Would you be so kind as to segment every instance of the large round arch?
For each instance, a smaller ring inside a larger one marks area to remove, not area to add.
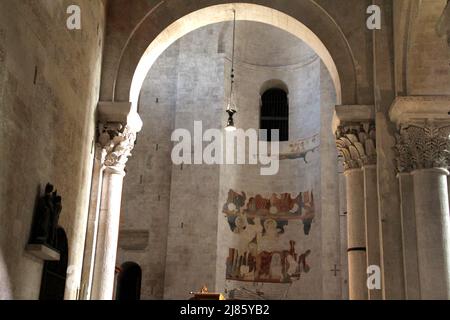
[[[310,46],[320,57],[329,71],[335,86],[337,99],[337,104],[353,104],[357,102],[357,78],[354,57],[350,46],[338,25],[315,1],[307,0],[298,3],[293,11],[285,1],[254,1],[255,3],[244,3],[237,1],[195,1],[182,3],[178,0],[163,1],[143,16],[141,20],[137,21],[127,38],[120,52],[111,53],[107,51],[103,70],[101,100],[131,101],[136,109],[142,83],[149,70],[160,54],[181,37],[194,30],[210,24],[233,20],[232,9],[236,10],[238,20],[254,21],[269,24],[284,30],[298,37]]]

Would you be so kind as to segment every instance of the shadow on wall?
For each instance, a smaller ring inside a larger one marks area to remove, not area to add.
[[[0,249],[0,300],[11,300],[12,298],[12,293],[9,275],[7,266],[3,256],[3,252],[1,248]]]

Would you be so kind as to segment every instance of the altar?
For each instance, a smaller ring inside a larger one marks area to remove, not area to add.
[[[201,292],[193,292],[189,293],[194,296],[188,300],[226,300],[222,293],[211,293],[209,292],[207,287],[206,286],[202,286],[204,287],[199,291]]]

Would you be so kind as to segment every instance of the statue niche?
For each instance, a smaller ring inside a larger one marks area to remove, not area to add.
[[[62,210],[62,198],[58,195],[56,190],[54,190],[54,186],[48,183],[45,188],[44,195],[39,198],[37,204],[33,222],[29,244],[38,244],[47,246],[53,249],[58,248],[57,239],[57,233],[59,217]]]

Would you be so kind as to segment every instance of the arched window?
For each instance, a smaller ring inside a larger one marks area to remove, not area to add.
[[[126,262],[120,267],[120,271],[117,279],[116,300],[140,300],[141,291],[141,287],[142,271],[139,265],[133,262]]]
[[[289,110],[287,94],[283,89],[273,88],[264,92],[262,96],[262,102],[260,120],[260,128],[268,130],[267,135],[267,141],[272,141],[271,130],[274,129],[279,129],[279,141],[289,141]]]

